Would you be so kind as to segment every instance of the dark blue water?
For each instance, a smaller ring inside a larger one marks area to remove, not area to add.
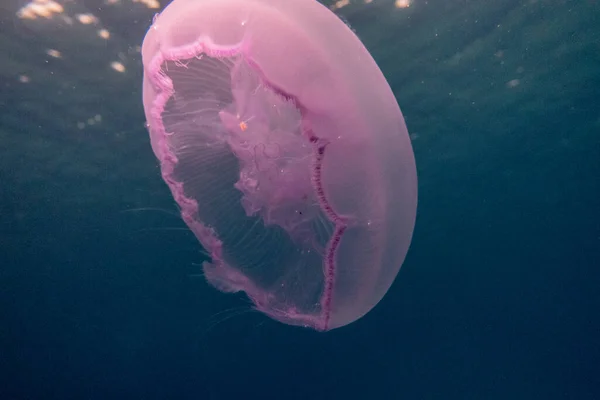
[[[0,3],[0,330],[0,399],[7,399],[485,399],[600,399],[600,3],[592,0],[484,1],[415,0],[409,8],[398,9],[388,0],[351,4],[336,11],[345,18],[371,51],[392,86],[412,134],[419,175],[419,210],[413,245],[395,283],[383,301],[362,320],[325,334],[286,326],[251,311],[244,296],[224,295],[209,287],[198,273],[204,257],[196,240],[176,215],[177,211],[150,148],[141,107],[141,66],[138,46],[156,10],[130,0],[61,2],[65,11],[48,18],[25,19],[15,15],[25,2],[9,0]]]

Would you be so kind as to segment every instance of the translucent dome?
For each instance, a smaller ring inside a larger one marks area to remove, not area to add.
[[[143,41],[144,103],[153,149],[161,164],[162,174],[182,212],[183,218],[213,259],[203,265],[206,279],[221,292],[245,291],[260,311],[281,322],[326,330],[346,325],[363,316],[383,298],[398,272],[411,242],[417,203],[417,181],[414,157],[403,117],[386,80],[367,50],[353,32],[329,10],[313,0],[174,0],[156,20]]]

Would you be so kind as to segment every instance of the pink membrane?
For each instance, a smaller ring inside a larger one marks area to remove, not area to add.
[[[175,0],[155,20],[145,38],[142,51],[144,66],[144,104],[153,150],[160,161],[162,174],[181,210],[182,217],[211,256],[211,262],[203,263],[206,280],[223,292],[245,291],[260,311],[284,323],[327,330],[346,325],[360,318],[378,303],[390,287],[408,251],[414,225],[417,201],[417,183],[414,157],[405,124],[394,97],[379,68],[354,33],[329,10],[313,0]]]

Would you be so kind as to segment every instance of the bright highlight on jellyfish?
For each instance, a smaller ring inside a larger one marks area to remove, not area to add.
[[[160,162],[162,174],[181,210],[182,217],[212,258],[202,266],[208,282],[223,292],[244,291],[259,310],[282,323],[304,326],[324,331],[344,326],[362,317],[378,303],[390,287],[403,262],[411,240],[417,205],[417,181],[414,157],[404,120],[391,90],[376,63],[354,33],[327,8],[312,0],[174,0],[155,21],[145,37],[142,50],[144,67],[143,101],[153,150]]]

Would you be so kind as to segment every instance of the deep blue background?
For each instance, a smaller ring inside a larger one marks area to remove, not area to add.
[[[135,46],[140,44],[154,11],[126,0],[112,6],[90,0],[66,3],[67,15],[90,11],[99,21],[92,27],[60,20],[22,21],[14,15],[23,3],[10,0],[0,4],[0,345],[0,399],[529,399],[599,399],[600,387],[600,5],[596,1],[538,0],[415,1],[409,9],[397,9],[388,1],[349,5],[338,10],[369,48],[393,87],[412,135],[419,174],[419,213],[412,247],[397,280],[383,301],[361,321],[324,334],[280,324],[250,310],[245,297],[218,293],[197,276],[203,257],[196,239],[185,228],[178,216],[137,208],[155,207],[177,212],[150,148],[141,107],[141,65]],[[102,114],[102,122],[79,129],[77,123]],[[98,39],[95,31],[103,26],[113,34],[108,42]],[[108,67],[116,59],[128,69],[121,75]],[[46,56],[47,48],[61,50],[61,60]],[[19,82],[19,75],[28,75],[30,83]]]

